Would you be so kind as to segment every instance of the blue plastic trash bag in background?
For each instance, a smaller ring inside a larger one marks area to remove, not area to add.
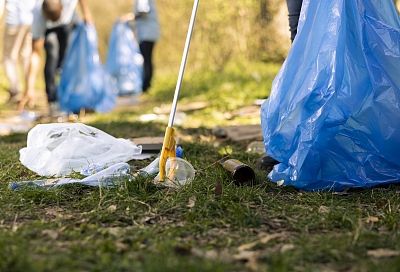
[[[83,109],[92,109],[98,112],[106,112],[112,110],[115,105],[116,96],[117,92],[114,83],[102,65],[100,61],[97,44],[97,35],[94,26],[85,24],[80,24],[74,30],[66,54],[63,66],[58,93],[61,109],[70,112],[76,113]]]
[[[138,94],[142,92],[143,76],[143,60],[138,43],[132,30],[127,22],[115,22],[111,35],[109,44],[109,48],[106,66],[107,70],[115,80],[120,95],[125,95]]]
[[[316,1],[304,0],[298,34],[288,57],[274,82],[271,96],[262,107],[262,124],[266,149],[268,154],[280,162],[269,175],[274,182],[284,180],[284,184],[307,190],[330,190],[339,191],[349,188],[363,188],[399,182],[400,178],[400,25],[399,17],[392,0],[322,0]]]

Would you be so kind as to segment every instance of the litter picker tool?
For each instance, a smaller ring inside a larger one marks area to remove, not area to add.
[[[188,30],[184,49],[180,68],[178,78],[174,95],[173,103],[171,108],[168,126],[165,133],[163,145],[160,157],[159,168],[160,177],[160,181],[164,181],[166,176],[166,163],[169,157],[170,158],[176,157],[176,147],[175,134],[173,126],[176,113],[178,100],[181,88],[185,70],[189,51],[192,36],[196,18],[198,8],[200,0],[195,0],[194,3],[190,21]]]

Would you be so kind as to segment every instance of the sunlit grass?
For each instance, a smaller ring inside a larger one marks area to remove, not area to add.
[[[51,191],[33,190],[13,192],[8,189],[8,182],[39,178],[20,164],[18,150],[26,145],[26,135],[20,134],[0,138],[0,271],[255,271],[397,271],[400,266],[400,257],[373,258],[368,255],[369,250],[384,249],[397,253],[400,249],[400,200],[398,187],[379,188],[342,195],[327,193],[303,193],[267,182],[266,173],[256,170],[257,185],[238,187],[216,162],[228,154],[254,167],[259,155],[245,153],[246,143],[220,142],[213,137],[210,129],[216,125],[259,123],[259,117],[238,117],[228,120],[224,118],[224,114],[245,106],[252,105],[255,99],[268,97],[274,76],[279,68],[278,64],[255,63],[233,63],[218,73],[210,71],[188,71],[182,91],[180,104],[196,101],[208,101],[209,107],[198,111],[189,112],[181,125],[177,127],[187,160],[191,162],[197,171],[195,181],[190,185],[178,190],[163,189],[153,185],[150,178],[138,178],[131,182],[125,182],[117,188],[104,190],[74,186]],[[141,114],[152,113],[154,107],[171,103],[177,75],[172,72],[157,75],[151,92],[141,98],[142,103],[104,115],[88,115],[84,121],[117,137],[126,138],[163,135],[166,123],[154,122],[143,123],[138,121]],[[132,168],[136,170],[150,162],[132,162]],[[278,237],[266,243],[261,240],[269,235]],[[242,249],[250,246],[246,252]]]

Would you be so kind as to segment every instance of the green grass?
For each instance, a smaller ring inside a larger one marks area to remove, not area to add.
[[[125,183],[114,189],[100,189],[72,186],[50,191],[30,190],[11,192],[7,187],[9,182],[38,177],[20,164],[18,150],[25,145],[26,135],[13,135],[0,138],[0,271],[251,271],[400,271],[400,256],[383,258],[369,257],[368,251],[378,249],[400,250],[400,188],[395,186],[368,190],[342,195],[327,193],[306,193],[268,183],[264,172],[257,172],[257,184],[249,187],[236,187],[225,172],[215,164],[228,150],[230,155],[254,166],[258,157],[245,152],[245,144],[226,142],[215,144],[210,130],[214,124],[251,123],[258,122],[257,118],[240,118],[229,121],[212,117],[214,112],[227,112],[252,103],[254,99],[268,95],[272,80],[279,66],[270,64],[229,65],[226,70],[217,74],[209,71],[187,75],[182,95],[182,103],[200,100],[209,101],[210,105],[206,109],[188,114],[188,121],[178,129],[187,158],[198,171],[194,182],[180,190],[164,189],[154,186],[146,177]],[[102,116],[94,115],[85,119],[88,123],[116,136],[125,138],[162,135],[165,127],[162,123],[139,123],[138,116],[143,113],[152,113],[152,107],[170,103],[176,75],[158,76],[154,87],[141,104],[130,109]],[[244,257],[240,245],[257,242],[248,249],[249,255]],[[280,234],[267,243],[262,243],[262,236]],[[222,193],[215,194],[216,184],[222,184]],[[148,162],[132,164],[136,170]],[[187,205],[195,199],[193,208]]]

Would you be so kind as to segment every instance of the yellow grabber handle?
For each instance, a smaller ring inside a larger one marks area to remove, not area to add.
[[[168,158],[172,158],[176,157],[176,150],[175,133],[174,129],[175,128],[167,126],[164,138],[163,145],[160,157],[159,166],[160,181],[164,181],[166,176],[166,163],[168,159]]]

